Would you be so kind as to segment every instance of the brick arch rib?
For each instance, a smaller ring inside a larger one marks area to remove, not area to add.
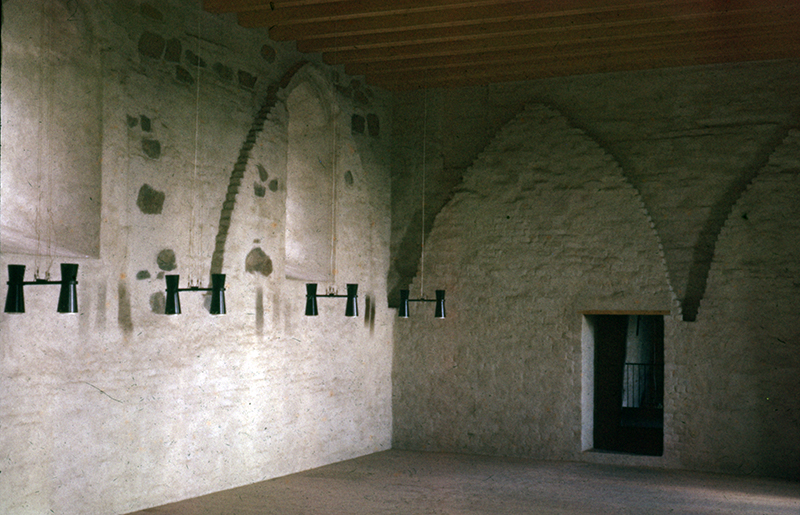
[[[233,211],[235,207],[236,200],[246,168],[250,158],[250,154],[271,110],[276,104],[279,90],[286,88],[296,73],[308,62],[302,59],[286,71],[281,80],[269,86],[265,100],[256,115],[239,152],[238,158],[233,167],[224,201],[222,205],[210,270],[211,273],[221,273],[223,269],[225,249]]]
[[[752,161],[728,187],[713,206],[705,223],[698,236],[697,244],[694,249],[685,295],[681,300],[682,306],[682,316],[684,321],[695,321],[707,286],[708,277],[714,257],[717,243],[720,234],[734,207],[748,187],[767,164],[770,157],[780,145],[788,136],[791,128],[787,127],[777,132],[761,149],[754,157]]]

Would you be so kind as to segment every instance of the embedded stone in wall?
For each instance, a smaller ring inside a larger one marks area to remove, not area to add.
[[[379,136],[380,128],[379,118],[376,114],[372,113],[367,115],[367,121],[368,131],[370,136],[375,137]]]
[[[271,180],[268,186],[270,190],[270,191],[275,192],[278,190],[278,183],[277,179]]]
[[[353,97],[355,102],[362,105],[367,105],[369,104],[369,100],[367,96],[363,91],[359,90],[358,90],[354,92]]]
[[[145,154],[152,159],[156,159],[160,158],[161,154],[161,149],[159,140],[146,139],[142,139],[142,148]]]
[[[163,14],[159,10],[149,3],[143,3],[140,7],[140,12],[142,16],[149,18],[156,21],[163,21]]]
[[[259,176],[259,178],[262,182],[266,182],[268,178],[268,173],[266,169],[263,165],[259,164],[257,164],[257,168]]]
[[[248,89],[253,89],[258,78],[245,71],[239,70],[238,75],[239,85]]]
[[[150,132],[151,130],[151,120],[146,116],[141,114],[140,119],[140,124],[143,131]]]
[[[357,114],[353,114],[351,118],[351,134],[363,134],[365,130],[366,122],[365,118]]]
[[[354,183],[354,178],[352,173],[349,169],[344,175],[345,184],[348,186],[352,186]]]
[[[127,115],[126,119],[126,123],[128,127],[129,128],[133,128],[137,126],[138,124],[138,118],[135,117],[130,115]]]
[[[259,182],[254,182],[254,193],[256,197],[264,197],[266,193],[266,188],[264,185],[257,183]]]
[[[177,268],[176,257],[174,251],[171,249],[164,249],[159,252],[157,259],[157,264],[160,269],[166,271],[171,271]]]
[[[263,45],[261,49],[261,55],[263,59],[269,63],[273,63],[276,58],[276,53],[273,47],[267,45]]]
[[[196,66],[202,68],[206,68],[206,62],[199,56],[190,50],[187,49],[185,53],[186,58],[187,62],[193,66]]]
[[[265,276],[269,276],[273,270],[273,265],[271,260],[261,248],[257,247],[249,252],[246,258],[245,267],[247,273],[259,273]]]
[[[139,190],[137,201],[137,205],[143,214],[160,214],[162,211],[163,205],[165,198],[165,193],[157,190],[145,183]]]
[[[180,58],[182,50],[182,42],[178,39],[174,38],[166,41],[166,47],[164,55],[164,59],[168,62],[172,62],[176,63],[180,61]]]
[[[145,280],[151,278],[151,273],[147,270],[142,270],[138,272],[137,271],[136,278],[138,280]]]
[[[181,66],[176,64],[176,79],[182,82],[189,84],[194,84],[194,79],[190,72]]]
[[[138,45],[138,49],[141,54],[156,59],[160,59],[164,51],[166,42],[165,42],[164,38],[159,35],[145,31],[140,37]]]
[[[213,65],[212,69],[216,72],[219,78],[225,82],[232,82],[234,77],[233,69],[218,62]]]

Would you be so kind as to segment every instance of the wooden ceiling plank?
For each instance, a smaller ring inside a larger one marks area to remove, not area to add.
[[[743,33],[732,33],[728,31],[714,31],[701,34],[685,34],[683,38],[672,35],[663,35],[655,37],[641,37],[634,40],[599,40],[590,45],[579,43],[554,47],[537,45],[529,47],[510,48],[503,51],[479,52],[473,54],[451,55],[383,62],[346,65],[346,70],[350,73],[357,75],[403,72],[409,71],[423,73],[433,69],[442,69],[507,62],[534,61],[561,56],[568,58],[575,55],[599,55],[615,53],[634,53],[644,51],[659,53],[666,48],[677,50],[690,49],[701,49],[723,45],[735,52],[751,43],[761,46],[768,44],[776,46],[778,55],[784,56],[791,48],[800,49],[800,40],[791,24],[787,24],[767,34]]]
[[[455,27],[444,29],[412,31],[408,33],[392,33],[357,36],[319,40],[298,40],[298,50],[307,53],[317,52],[340,53],[345,60],[349,52],[356,50],[366,56],[374,49],[392,49],[396,51],[404,47],[410,47],[408,53],[413,54],[416,48],[422,48],[426,45],[457,45],[467,53],[471,48],[493,46],[493,41],[502,43],[505,38],[536,35],[544,40],[555,39],[568,43],[572,41],[603,37],[631,35],[635,37],[644,33],[662,33],[675,28],[684,33],[689,26],[694,30],[713,24],[733,27],[737,29],[756,27],[760,24],[767,28],[776,23],[785,23],[788,19],[800,24],[800,6],[792,16],[774,17],[770,13],[734,12],[726,13],[723,18],[716,16],[712,18],[692,15],[681,17],[653,18],[644,20],[618,21],[603,23],[581,23],[576,20],[568,25],[554,24],[552,20],[547,23],[532,24],[525,20],[497,23],[491,23],[467,27]]]
[[[527,19],[532,23],[546,23],[566,25],[574,23],[610,23],[655,18],[690,16],[716,16],[733,12],[745,12],[774,11],[774,6],[755,0],[741,0],[734,6],[722,12],[712,7],[706,8],[706,2],[701,2],[704,8],[699,8],[697,0],[673,0],[666,2],[652,3],[648,2],[617,8],[610,8],[604,4],[582,9],[551,11],[542,9],[540,5],[534,2],[510,4],[502,9],[495,6],[484,6],[452,10],[443,10],[414,14],[404,14],[327,22],[280,24],[270,28],[270,37],[277,40],[303,40],[322,37],[333,38],[354,35],[362,36],[375,33],[404,32],[413,29],[440,29],[463,25],[479,25],[491,21],[504,22]]]
[[[400,13],[378,16],[318,22],[300,22],[292,24],[276,24],[271,31],[271,37],[280,40],[293,40],[311,37],[333,37],[371,33],[393,32],[410,28],[435,27],[462,24],[477,23],[483,20],[508,20],[521,16],[531,16],[533,9],[529,3],[517,2],[500,9],[495,6],[487,5],[476,6],[467,8],[430,11],[414,13]]]
[[[501,6],[529,2],[529,0],[397,0],[390,2],[383,0],[329,0],[306,6],[281,6],[276,4],[274,9],[247,9],[237,10],[241,14],[239,23],[246,27],[269,27],[277,25],[316,24],[336,22],[340,24],[349,20],[366,19],[397,15],[412,15],[431,12],[460,10],[491,5]],[[626,2],[631,0],[612,0],[616,2]],[[665,0],[669,1],[692,1],[690,0]]]
[[[726,47],[733,54],[749,51],[750,44],[760,48],[774,47],[776,58],[784,58],[791,55],[800,56],[800,38],[792,25],[788,24],[768,34],[733,34],[729,32],[709,33],[678,38],[671,36],[664,36],[656,38],[644,37],[634,41],[598,41],[591,45],[580,44],[559,47],[557,53],[548,48],[523,48],[501,52],[488,52],[456,56],[448,55],[430,58],[412,59],[394,62],[385,62],[357,65],[346,65],[348,74],[378,76],[382,74],[405,73],[419,73],[424,74],[431,70],[443,70],[467,67],[493,65],[499,62],[506,63],[527,63],[557,58],[569,59],[575,56],[601,56],[615,54],[635,54],[645,52],[657,54],[665,51],[690,53],[710,48]]]
[[[216,13],[233,13],[255,11],[272,11],[295,8],[306,8],[315,4],[345,2],[350,0],[203,0],[203,9],[209,12]]]
[[[365,79],[368,83],[392,91],[412,89],[437,88],[452,88],[522,80],[530,80],[568,76],[700,65],[708,65],[747,61],[761,61],[774,59],[775,48],[751,48],[745,59],[740,58],[732,59],[728,50],[713,49],[687,56],[679,53],[668,53],[655,56],[646,54],[618,56],[610,55],[603,59],[590,59],[578,57],[573,60],[557,59],[547,62],[538,63],[538,66],[525,66],[518,64],[497,64],[491,67],[433,72],[424,75],[417,73],[372,76],[365,74]]]
[[[660,23],[630,24],[617,28],[603,24],[595,26],[574,26],[561,30],[550,30],[534,31],[518,34],[498,34],[484,39],[449,41],[403,46],[372,48],[341,51],[325,54],[328,61],[333,60],[338,64],[379,62],[430,56],[467,54],[479,51],[493,51],[522,46],[551,45],[592,44],[592,40],[613,37],[621,39],[644,37],[661,34],[677,34],[726,30],[729,25],[732,31],[767,32],[786,25],[798,25],[795,17],[785,17],[776,19],[752,16],[738,16],[734,24],[732,17],[727,20],[728,24],[711,23],[706,19],[684,20],[664,20]]]
[[[512,4],[471,6],[462,8],[408,13],[394,13],[363,18],[343,19],[332,21],[299,21],[293,24],[279,24],[272,29],[270,36],[278,40],[294,40],[323,37],[334,37],[403,31],[415,28],[434,28],[482,23],[493,20],[506,21],[521,17],[534,19],[544,17],[560,17],[552,11],[543,9],[539,4],[530,2]],[[595,14],[603,10],[595,8],[589,10],[588,14]],[[575,15],[584,13],[585,10],[574,11]]]

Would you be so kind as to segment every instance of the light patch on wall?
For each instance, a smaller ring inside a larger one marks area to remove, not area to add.
[[[290,94],[287,102],[289,115],[289,135],[286,210],[286,276],[290,278],[317,281],[326,281],[332,279],[332,215],[333,195],[332,190],[333,146],[332,121],[329,115],[329,106],[324,100],[320,91],[307,80],[299,84]]]
[[[100,58],[91,39],[95,30],[87,16],[73,16],[67,2],[49,2],[48,10],[3,4],[7,22],[3,25],[2,88],[2,172],[0,178],[3,195],[0,217],[2,252],[57,256],[99,257],[102,157],[102,119]],[[23,13],[29,23],[7,23],[10,18],[18,19]],[[55,20],[71,19],[69,30]]]

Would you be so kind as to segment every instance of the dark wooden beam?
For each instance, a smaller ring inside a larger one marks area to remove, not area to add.
[[[800,23],[800,5],[793,16],[773,17],[763,10],[751,11],[733,11],[720,15],[696,14],[657,18],[596,22],[592,19],[572,18],[568,24],[558,23],[553,19],[543,20],[539,23],[532,23],[528,20],[486,24],[475,27],[456,27],[443,29],[416,31],[412,34],[398,33],[377,34],[365,36],[336,39],[315,40],[302,40],[298,42],[298,49],[304,52],[320,52],[336,55],[337,62],[368,62],[416,57],[435,54],[460,54],[481,51],[503,50],[509,47],[519,47],[545,45],[591,44],[595,41],[614,38],[619,40],[661,35],[681,37],[697,32],[702,33],[709,30],[766,31],[788,23]]]
[[[349,64],[387,62],[390,66],[392,62],[412,59],[455,56],[468,54],[547,48],[554,52],[582,45],[591,46],[609,41],[622,47],[638,45],[649,38],[661,43],[670,43],[671,37],[685,40],[702,39],[715,36],[722,38],[739,34],[766,34],[792,26],[797,27],[797,21],[800,16],[779,18],[760,16],[755,12],[726,14],[722,24],[720,17],[692,16],[677,19],[647,20],[636,23],[628,22],[592,24],[569,24],[563,27],[543,27],[504,33],[495,33],[457,40],[444,38],[438,41],[389,46],[384,45],[325,53],[326,62],[337,64]],[[800,5],[796,11],[800,15]]]

